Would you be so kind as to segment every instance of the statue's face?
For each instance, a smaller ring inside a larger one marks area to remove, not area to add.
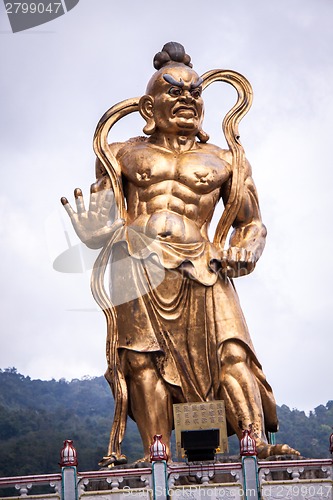
[[[186,135],[194,135],[200,130],[204,112],[204,107],[201,95],[202,89],[200,84],[201,80],[196,72],[185,66],[179,65],[169,65],[162,70],[157,78],[150,82],[147,90],[154,100],[153,109],[153,114],[156,130],[167,134]]]

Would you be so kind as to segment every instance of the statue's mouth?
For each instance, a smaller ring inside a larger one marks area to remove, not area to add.
[[[174,115],[180,115],[187,118],[195,117],[197,116],[197,112],[196,109],[192,106],[186,106],[182,105],[175,108],[173,112]]]

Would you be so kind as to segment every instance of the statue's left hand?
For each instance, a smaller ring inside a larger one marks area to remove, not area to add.
[[[226,250],[223,250],[222,255],[221,264],[222,262],[222,269],[227,273],[228,277],[233,278],[246,275],[250,273],[254,270],[256,263],[256,259],[252,251],[239,247],[230,247]]]
[[[73,225],[74,229],[81,241],[91,248],[100,248],[111,234],[119,227],[125,224],[123,219],[118,219],[112,223],[110,216],[111,209],[114,208],[114,196],[111,189],[102,189],[98,180],[91,188],[90,201],[88,210],[86,210],[81,189],[76,188],[74,192],[77,212],[75,212],[65,197],[60,199],[69,216]]]

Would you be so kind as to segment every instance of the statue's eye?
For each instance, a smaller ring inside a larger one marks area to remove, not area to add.
[[[180,96],[182,93],[182,89],[179,87],[171,87],[168,92],[169,94],[169,95],[173,96],[177,97],[175,96]]]
[[[191,91],[191,94],[194,99],[198,99],[201,96],[202,90],[201,88],[196,88]]]

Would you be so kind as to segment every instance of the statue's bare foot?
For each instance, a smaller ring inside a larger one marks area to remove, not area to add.
[[[138,464],[145,462],[145,463],[150,462],[150,455],[146,455],[138,459],[133,463]]]
[[[270,456],[281,455],[293,455],[300,456],[300,453],[286,444],[280,444],[272,445],[259,440],[256,441],[257,449],[257,453],[258,458],[262,459],[266,458]]]
[[[111,454],[111,455],[103,457],[101,461],[97,464],[102,467],[106,467],[110,468],[115,466],[116,465],[120,465],[125,464],[127,463],[127,459],[125,455],[121,455],[114,453]]]

